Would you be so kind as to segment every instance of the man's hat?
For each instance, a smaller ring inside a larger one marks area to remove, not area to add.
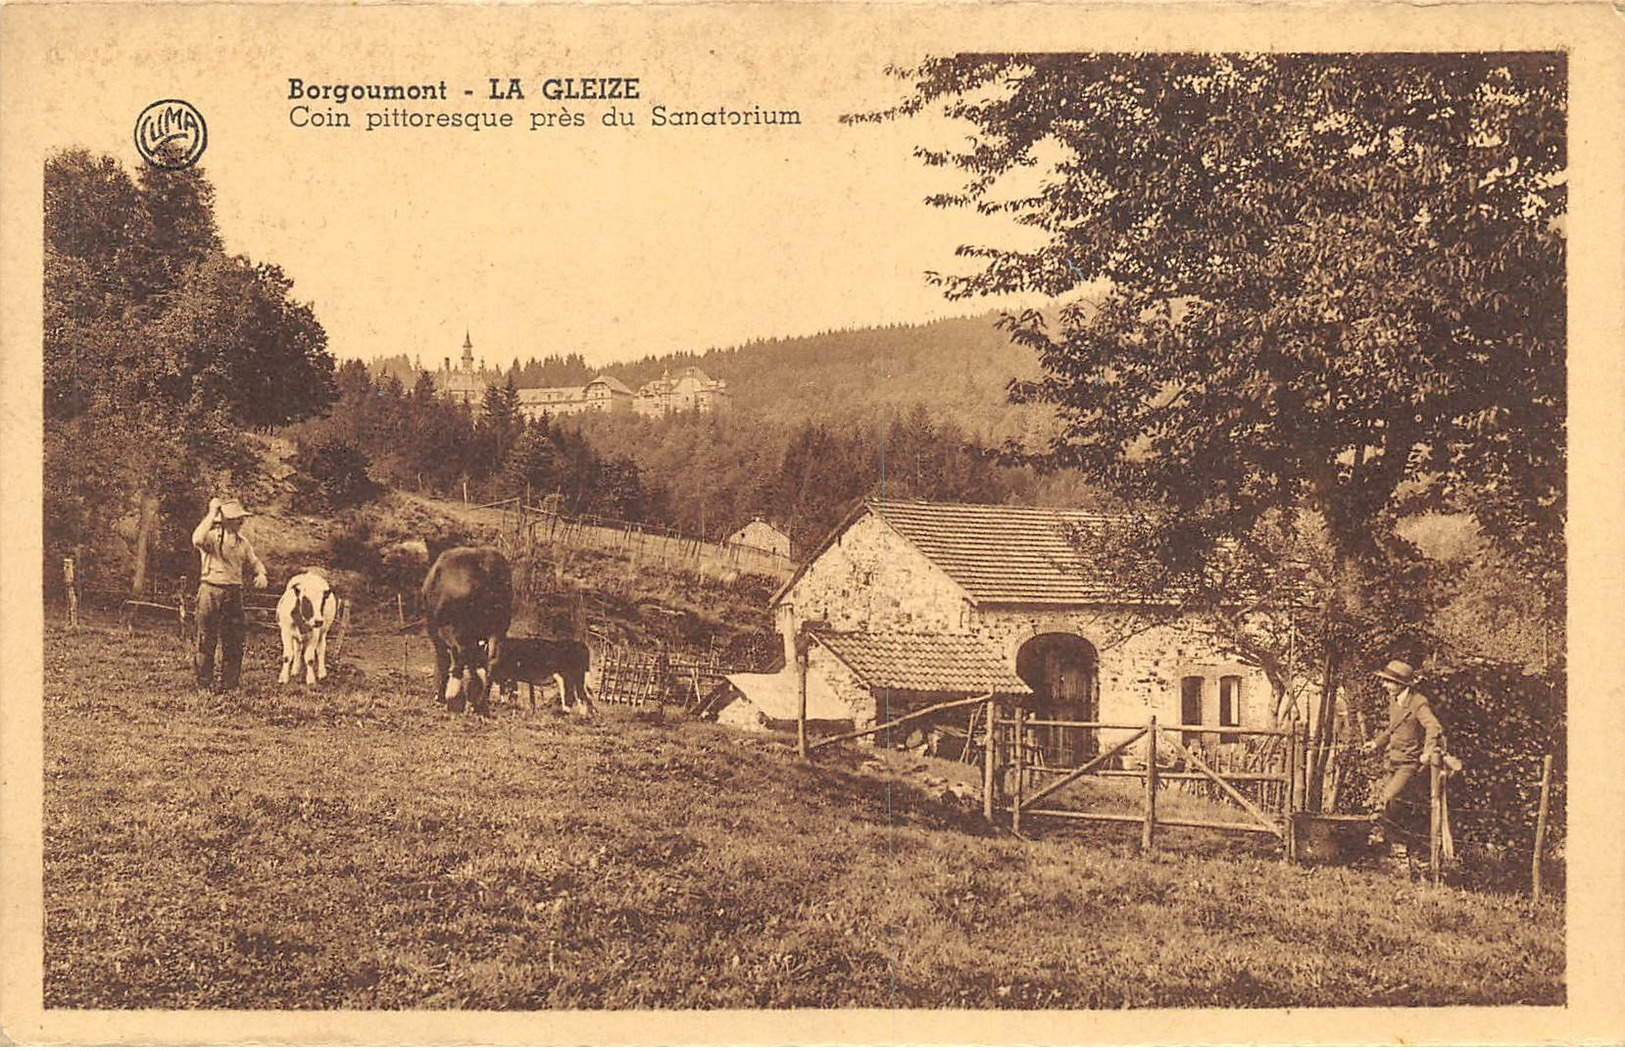
[[[252,513],[246,510],[239,500],[233,499],[228,499],[221,505],[221,516],[226,519],[241,519],[251,516]]]
[[[1412,665],[1400,660],[1392,660],[1386,664],[1384,668],[1374,673],[1376,678],[1392,682],[1405,687],[1413,685],[1416,673]]]

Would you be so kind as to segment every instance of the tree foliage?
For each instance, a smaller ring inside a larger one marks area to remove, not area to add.
[[[1064,425],[1049,454],[1124,497],[1166,509],[1165,526],[1148,538],[1162,565],[1183,574],[1199,604],[1231,616],[1232,637],[1242,643],[1270,610],[1258,606],[1249,623],[1232,615],[1248,593],[1203,587],[1214,561],[1278,571],[1305,514],[1323,528],[1328,547],[1305,628],[1321,655],[1308,805],[1320,807],[1342,661],[1353,654],[1369,659],[1416,634],[1428,611],[1417,552],[1398,532],[1403,515],[1423,510],[1464,511],[1543,588],[1546,610],[1560,617],[1563,584],[1565,359],[1566,61],[1560,54],[1416,55],[1032,54],[938,57],[902,73],[914,90],[896,109],[853,119],[905,118],[935,107],[971,131],[965,145],[917,150],[923,162],[964,173],[960,188],[931,198],[934,206],[971,209],[1030,229],[1027,246],[962,246],[973,272],[933,276],[951,298],[1022,291],[1069,297],[1057,311],[1028,310],[1005,321],[1014,342],[1037,352],[1044,377],[1011,385],[1016,397],[1056,405]]]
[[[918,151],[925,163],[961,169],[967,181],[932,202],[1010,218],[1039,235],[1034,248],[963,247],[978,272],[937,278],[951,297],[1026,290],[1062,295],[1089,281],[1099,303],[1010,318],[1013,339],[1038,351],[1046,375],[1017,392],[1059,406],[1067,426],[1053,453],[1124,493],[1155,499],[1225,534],[1243,533],[1269,509],[1315,508],[1341,556],[1371,557],[1392,541],[1397,515],[1423,505],[1471,510],[1487,534],[1556,582],[1561,564],[1564,511],[1564,260],[1566,63],[1561,55],[1102,55],[968,55],[927,61],[909,73],[915,91],[891,117],[939,106],[973,129],[968,146]]]
[[[212,476],[230,476],[246,461],[237,439],[242,428],[270,426],[306,416],[330,401],[333,362],[311,308],[291,299],[291,283],[278,268],[224,253],[214,217],[212,188],[197,168],[174,171],[148,167],[134,180],[115,160],[75,149],[48,158],[44,181],[44,329],[45,499],[48,558],[67,546],[95,543],[98,533],[132,509],[137,515],[133,584],[142,587],[148,553],[166,515],[195,516]]]
[[[920,324],[890,324],[829,331],[805,336],[756,339],[738,346],[695,352],[674,352],[589,368],[577,353],[519,360],[494,381],[499,385],[511,378],[518,388],[580,386],[596,375],[607,374],[633,388],[693,366],[727,383],[729,411],[753,413],[795,426],[812,419],[840,425],[871,425],[894,411],[906,412],[921,404],[936,418],[952,418],[967,434],[992,445],[1012,440],[1036,449],[1054,433],[1054,412],[1046,406],[1010,404],[1004,389],[1012,378],[1036,378],[1040,373],[1030,352],[1012,345],[991,312],[946,319]],[[392,375],[409,387],[419,374],[409,355],[399,354],[371,359],[374,375]]]
[[[298,484],[303,493],[327,509],[356,505],[377,494],[380,488],[369,474],[370,458],[358,445],[342,438],[330,437],[299,447],[293,463],[298,472]]]
[[[546,419],[527,421],[518,411],[517,392],[511,383],[489,388],[477,410],[438,394],[433,376],[421,371],[409,392],[391,373],[375,379],[365,364],[353,360],[340,367],[334,380],[338,398],[328,415],[286,429],[305,450],[346,450],[338,460],[309,459],[303,472],[314,482],[316,468],[359,467],[369,482],[460,497],[464,494],[483,503],[526,494],[537,503],[556,492],[564,513],[634,520],[660,520],[660,494],[628,459],[599,451],[577,430]]]

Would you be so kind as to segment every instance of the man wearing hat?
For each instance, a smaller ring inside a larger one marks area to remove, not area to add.
[[[1375,800],[1376,814],[1388,828],[1402,828],[1399,800],[1419,772],[1443,755],[1443,727],[1432,708],[1430,699],[1417,688],[1417,675],[1414,666],[1400,660],[1392,660],[1374,674],[1390,698],[1389,722],[1386,729],[1365,746],[1372,753],[1386,749],[1386,766],[1389,773]]]
[[[235,689],[240,673],[245,631],[242,590],[245,571],[252,569],[254,586],[264,588],[268,581],[266,569],[240,530],[249,513],[238,500],[213,498],[208,513],[193,532],[192,541],[201,556],[200,584],[197,600],[197,651],[195,669],[199,686],[209,688],[213,683],[216,642],[221,654],[221,689]]]

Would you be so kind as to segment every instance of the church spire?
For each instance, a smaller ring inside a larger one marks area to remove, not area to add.
[[[463,346],[462,364],[465,372],[471,372],[473,369],[473,352],[471,338],[467,329],[465,329],[465,342]]]

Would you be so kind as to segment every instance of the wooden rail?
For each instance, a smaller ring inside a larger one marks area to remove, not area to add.
[[[1144,728],[1129,738],[1091,760],[1083,766],[1068,773],[1033,796],[1029,803],[1035,803],[1073,782],[1091,773],[1123,751],[1130,745],[1145,735],[1151,728]]]
[[[1182,732],[1234,736],[1250,736],[1288,738],[1292,730],[1259,727],[1180,724],[1159,724],[1159,730],[1166,732]],[[1069,720],[1049,720],[1025,718],[1022,723],[1027,727],[1046,727],[1138,731],[1146,730],[1145,724],[1132,724]],[[1014,719],[999,719],[1001,725],[1014,725]]]
[[[1284,784],[1288,782],[1288,775],[1281,773],[1236,772],[1222,774],[1227,781],[1249,783],[1271,783]],[[1159,771],[1159,781],[1212,781],[1208,774],[1164,770]],[[1107,769],[1093,771],[1093,776],[1105,778],[1128,778],[1139,779],[1144,777],[1144,771],[1135,769]],[[1071,771],[1075,768],[1028,765],[1027,770],[1036,773],[1062,773]]]
[[[998,712],[999,703],[989,701],[987,743],[984,774],[984,813],[992,821],[1001,812],[1008,816],[1010,830],[1021,834],[1024,818],[1037,817],[1140,824],[1142,850],[1154,849],[1158,829],[1170,827],[1270,834],[1282,842],[1289,860],[1294,854],[1291,817],[1301,791],[1301,726],[1296,722],[1287,728],[1162,724],[1154,716],[1141,725],[1099,721],[1030,718],[1019,706],[1007,717]],[[1052,727],[1096,731],[1123,731],[1128,736],[1076,767],[1029,759],[1028,735],[1035,729]],[[1139,779],[1144,787],[1139,814],[1058,806],[1051,801],[1058,792],[1086,777]],[[1286,748],[1267,748],[1261,761],[1282,768],[1225,772],[1182,738],[1189,734],[1280,739],[1289,743]],[[1222,801],[1238,809],[1237,820],[1214,817],[1167,816],[1158,811],[1162,782],[1212,784]],[[1107,768],[1139,743],[1143,746],[1138,768],[1116,769]],[[1001,754],[1006,760],[1003,768],[1015,778],[1004,793],[994,769]],[[1237,785],[1258,785],[1262,802],[1249,798]],[[1030,792],[1027,782],[1034,777],[1053,778]],[[1173,769],[1162,770],[1158,751],[1169,748],[1160,758],[1174,760]]]
[[[929,714],[986,702],[990,700],[991,695],[983,695],[944,702],[920,709],[893,720],[867,728],[843,733],[820,739],[809,744],[807,750],[810,753],[831,744],[877,734],[896,727]]]

